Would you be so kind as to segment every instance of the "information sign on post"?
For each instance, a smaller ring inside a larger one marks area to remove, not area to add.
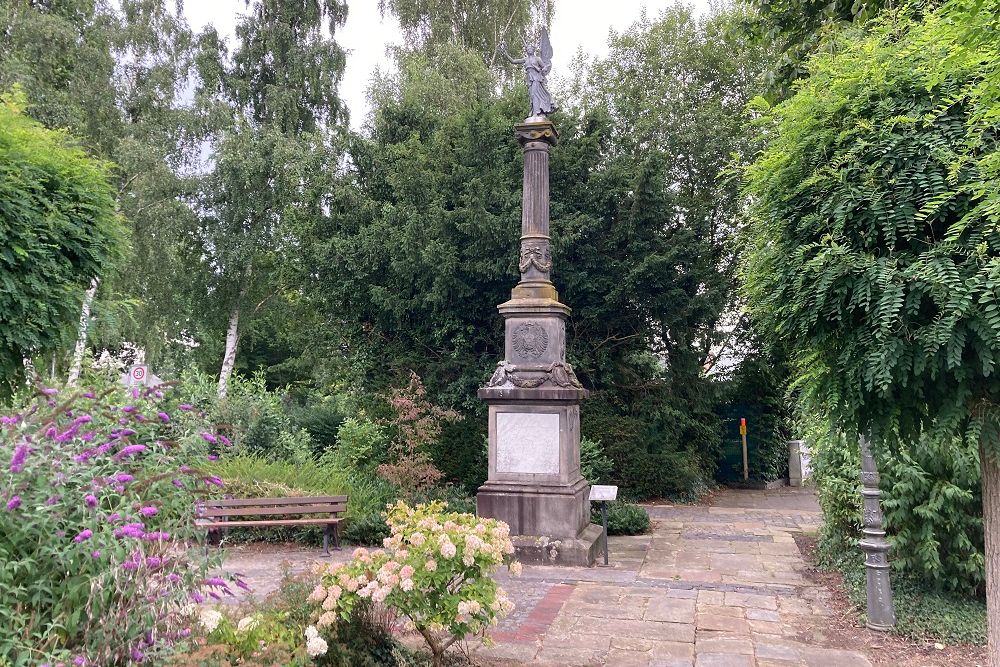
[[[607,521],[607,509],[608,503],[616,499],[618,487],[613,485],[593,485],[591,487],[589,499],[591,503],[595,502],[600,503],[602,515],[604,551],[604,566],[609,564],[608,530]]]

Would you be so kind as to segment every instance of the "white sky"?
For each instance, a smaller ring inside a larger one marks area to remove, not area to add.
[[[622,31],[638,19],[644,7],[651,17],[658,15],[662,9],[673,4],[675,0],[556,0],[551,35],[554,53],[553,62],[553,76],[568,75],[570,64],[579,49],[590,55],[606,55],[609,30]],[[388,46],[402,41],[399,25],[392,16],[381,17],[377,0],[348,0],[349,11],[346,24],[334,37],[348,52],[345,74],[340,93],[350,112],[351,125],[356,129],[363,125],[368,113],[366,93],[375,70],[388,68],[386,52]],[[209,24],[214,24],[220,34],[232,38],[237,16],[246,9],[245,0],[186,0],[184,12],[192,28],[198,30]],[[685,0],[700,11],[707,9],[709,0]]]

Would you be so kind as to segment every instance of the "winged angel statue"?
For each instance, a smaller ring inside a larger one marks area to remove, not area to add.
[[[556,107],[546,86],[546,78],[551,69],[553,53],[547,29],[542,28],[538,44],[532,48],[526,44],[524,57],[515,59],[508,53],[505,45],[501,45],[500,52],[511,64],[522,65],[525,70],[531,107],[531,117],[543,117],[555,111]]]

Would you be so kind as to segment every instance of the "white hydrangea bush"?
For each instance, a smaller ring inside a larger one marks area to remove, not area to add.
[[[491,576],[498,567],[506,565],[515,576],[520,574],[520,564],[513,560],[514,549],[507,524],[496,519],[481,519],[469,514],[448,512],[446,503],[437,502],[411,507],[402,502],[389,507],[386,514],[391,533],[380,550],[356,549],[352,561],[323,568],[321,583],[309,596],[308,601],[315,606],[316,626],[321,631],[349,618],[357,605],[365,600],[387,606],[406,620],[406,628],[420,632],[431,650],[435,665],[439,665],[444,651],[456,641],[469,636],[479,635],[513,610],[513,602]]]

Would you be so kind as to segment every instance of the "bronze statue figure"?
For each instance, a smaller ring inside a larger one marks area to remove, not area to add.
[[[523,58],[512,58],[508,52],[505,45],[501,44],[500,52],[511,64],[522,65],[525,70],[531,109],[531,117],[543,117],[554,112],[556,107],[546,86],[546,78],[551,69],[553,53],[547,30],[542,28],[538,45],[533,47],[525,46],[526,53]]]

